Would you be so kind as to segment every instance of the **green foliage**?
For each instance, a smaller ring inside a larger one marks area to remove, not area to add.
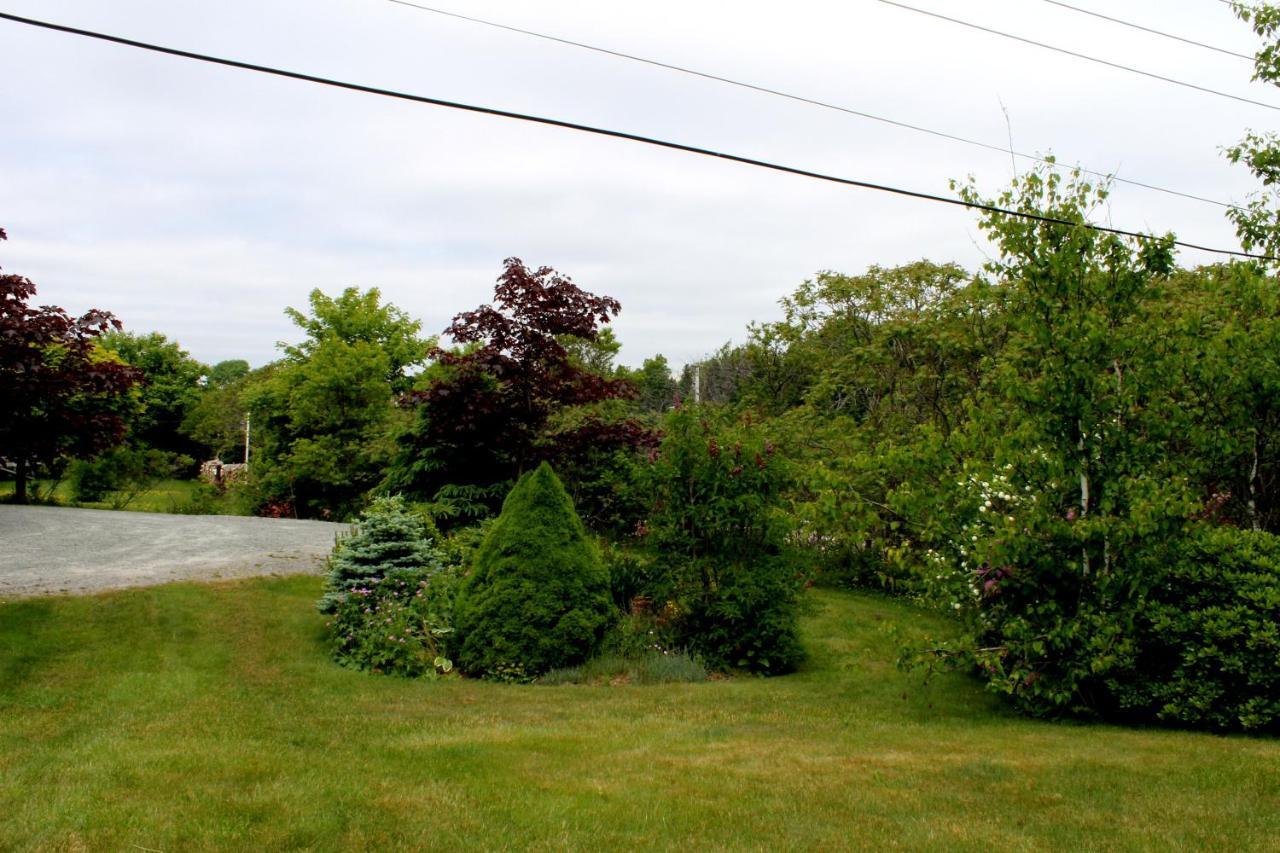
[[[159,333],[140,335],[119,331],[104,334],[100,340],[101,346],[117,355],[126,363],[142,372],[142,380],[138,385],[139,407],[129,420],[129,443],[136,447],[148,447],[192,456],[198,451],[182,429],[183,423],[200,398],[200,383],[206,369],[176,343]]]
[[[439,570],[395,569],[352,589],[334,607],[331,619],[327,622],[334,658],[342,665],[373,672],[414,678],[429,677],[450,672],[454,668],[450,657],[453,603],[459,577],[457,569]]]
[[[505,500],[502,511],[479,550],[457,601],[456,622],[459,634],[458,663],[465,672],[501,680],[527,680],[554,668],[571,666],[586,660],[596,648],[614,615],[606,572],[565,490],[550,466],[545,463],[520,479]]]
[[[239,381],[250,374],[251,368],[248,361],[241,359],[231,359],[219,362],[210,367],[207,374],[207,386],[215,388],[225,387]]]
[[[365,494],[378,483],[392,450],[390,433],[393,417],[391,385],[387,382],[388,358],[375,344],[328,338],[316,343],[304,360],[286,360],[261,381],[250,386],[245,396],[253,418],[255,443],[258,448],[254,474],[263,501],[282,500],[294,504],[301,515],[345,517],[363,504]]]
[[[756,365],[749,396],[783,412],[772,424],[797,471],[788,497],[797,529],[796,543],[812,556],[818,580],[827,584],[881,588],[904,594],[919,590],[917,545],[928,536],[937,496],[943,493],[956,457],[954,433],[966,420],[970,401],[1007,336],[997,290],[952,265],[921,261],[895,268],[873,267],[857,277],[823,272],[783,300],[784,321],[754,327],[751,348]]]
[[[441,567],[440,554],[428,534],[428,528],[422,517],[408,508],[400,495],[375,499],[366,511],[352,534],[339,540],[330,559],[325,594],[318,605],[321,612],[332,612],[348,598],[353,590],[368,588],[390,572],[417,572],[428,578]]]
[[[647,534],[658,558],[671,568],[671,592],[681,614],[677,624],[677,640],[717,667],[741,667],[770,675],[790,671],[804,656],[796,632],[797,571],[786,547],[791,528],[779,502],[788,477],[784,461],[748,417],[737,423],[714,423],[710,411],[681,407],[667,417],[665,438],[647,473],[653,501]],[[648,595],[663,595],[665,589],[644,589]]]
[[[286,358],[247,387],[242,396],[252,416],[256,454],[252,481],[260,503],[289,506],[300,515],[339,518],[349,517],[364,504],[371,489],[382,480],[394,448],[393,433],[404,419],[393,406],[394,395],[407,390],[413,381],[407,371],[424,360],[432,342],[418,337],[419,324],[391,305],[382,305],[376,288],[362,293],[351,287],[335,299],[313,290],[310,316],[291,308],[285,312],[308,336],[300,343],[284,347]]]
[[[256,371],[248,372],[241,376],[217,382],[210,380],[186,415],[181,428],[184,434],[203,448],[207,459],[217,458],[228,464],[244,462],[245,420],[249,410],[247,391],[255,384],[267,380],[275,370],[270,366]]]
[[[640,369],[630,374],[638,389],[636,405],[643,413],[660,414],[668,410],[674,403],[679,390],[678,384],[673,376],[667,360],[663,355],[659,354],[643,361]]]
[[[302,343],[285,348],[290,361],[307,362],[324,342],[338,340],[352,347],[364,346],[381,353],[385,361],[379,374],[395,393],[407,392],[412,384],[411,370],[425,362],[434,340],[420,337],[421,324],[392,304],[382,304],[379,289],[371,288],[362,292],[357,287],[346,288],[338,297],[329,297],[316,288],[309,295],[310,315],[289,307],[285,314],[306,333],[307,337]]]
[[[115,510],[124,509],[140,496],[151,490],[162,481],[186,473],[194,463],[190,457],[155,449],[142,449],[120,446],[89,460],[73,461],[68,468],[68,479],[72,499],[77,502],[89,503],[106,502]]]
[[[1134,614],[1133,632],[1122,647],[1128,657],[1106,681],[1119,713],[1140,719],[1215,729],[1280,733],[1280,538],[1268,533],[1202,524],[1185,540],[1159,552],[1151,569],[1155,581]]]
[[[791,672],[806,656],[797,631],[797,596],[801,583],[791,565],[782,558],[761,558],[755,561],[737,566],[733,572],[722,573],[716,586],[690,596],[687,612],[683,613],[679,624],[681,640],[713,669],[724,670],[736,668],[767,675]]]
[[[637,598],[649,605],[671,601],[675,598],[675,581],[669,562],[661,558],[651,549],[632,547],[604,541],[602,545],[602,555],[610,580],[611,597],[619,610],[631,613]]]

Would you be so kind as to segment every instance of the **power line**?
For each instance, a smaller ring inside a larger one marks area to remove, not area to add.
[[[0,19],[31,26],[172,56],[351,91],[566,129],[699,155],[842,185],[872,190],[1053,225],[1085,228],[1092,231],[1145,240],[1156,239],[1152,235],[1085,222],[1077,222],[1049,216],[833,175],[641,135],[562,120],[386,89],[174,48],[112,35],[0,12]],[[1277,262],[1280,258],[1236,250],[1214,248],[1174,239],[1173,245],[1210,253]]]
[[[877,0],[881,3],[962,26],[1055,52],[1197,91],[1273,110],[1280,110],[1280,106],[1229,93],[1104,59],[1092,56],[955,18],[890,0]]]
[[[1255,59],[1252,55],[1244,54],[1159,30],[1094,11],[1069,4],[1060,0],[1042,0],[1059,7],[1128,27],[1141,31],[1230,56],[1240,58],[1251,62]],[[1229,3],[1231,0],[1223,0]]]
[[[1055,168],[1065,168],[1062,164],[1043,156],[1022,152],[1006,147],[824,101],[726,77],[719,75],[569,39],[463,14],[406,0],[387,0],[392,3],[435,14],[626,60],[632,61],[822,108],[827,109],[956,142],[1049,165]],[[1200,195],[1081,167],[1082,172],[1116,182],[1218,206],[1227,209],[1236,209],[1236,205]]]

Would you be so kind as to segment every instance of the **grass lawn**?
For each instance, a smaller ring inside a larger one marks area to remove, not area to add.
[[[122,509],[129,511],[167,513],[189,503],[199,483],[194,480],[167,479],[159,482],[151,489],[138,495]],[[53,502],[66,506],[77,506],[96,509],[115,509],[109,501],[76,503],[72,500],[69,484],[64,480],[58,484],[53,493]],[[218,514],[240,514],[229,497],[215,500],[211,508]],[[14,493],[14,481],[0,481],[0,502],[7,502]],[[48,481],[39,481],[42,492],[50,485]]]
[[[870,596],[814,591],[804,626],[811,662],[793,677],[657,686],[506,686],[458,680],[421,684],[343,670],[328,662],[314,605],[321,581],[305,577],[207,585],[174,585],[88,597],[21,600],[0,604],[0,849],[271,849],[279,848],[792,849],[1271,849],[1280,847],[1280,741],[1025,720],[1011,716],[969,679],[949,675],[926,689],[894,668],[895,644],[884,628],[896,624],[918,629],[929,620],[907,605]]]

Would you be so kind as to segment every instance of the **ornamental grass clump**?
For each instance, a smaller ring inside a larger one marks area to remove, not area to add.
[[[458,635],[457,656],[459,667],[466,673],[500,680],[527,681],[552,669],[572,666],[585,661],[595,650],[614,617],[608,574],[564,487],[549,465],[545,463],[520,479],[505,500],[502,511],[477,553],[471,571],[459,594],[455,616]]]

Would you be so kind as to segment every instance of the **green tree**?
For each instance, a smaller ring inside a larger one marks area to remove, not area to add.
[[[390,432],[393,409],[387,357],[376,345],[361,341],[352,344],[332,336],[309,348],[306,357],[291,356],[280,363],[266,378],[247,387],[244,398],[252,417],[256,455],[251,458],[252,473],[265,501],[290,504],[298,515],[346,518],[363,504],[365,494],[380,481],[393,448]]]
[[[228,463],[244,462],[245,427],[248,410],[246,391],[253,385],[264,380],[272,374],[273,367],[267,367],[244,375],[236,379],[216,383],[211,381],[202,389],[198,400],[188,413],[182,425],[183,432],[204,449],[206,458],[216,458]]]
[[[529,679],[549,670],[581,663],[595,650],[614,615],[607,572],[558,477],[546,462],[520,479],[505,500],[501,513],[475,556],[470,577],[465,582],[457,599],[458,663],[465,672],[497,678]]]
[[[376,288],[363,293],[351,288],[334,300],[315,290],[310,296],[311,316],[289,307],[285,312],[308,336],[297,344],[283,346],[285,358],[244,390],[243,398],[252,417],[254,442],[259,451],[251,463],[261,502],[286,506],[303,515],[345,517],[359,509],[371,489],[381,481],[395,445],[391,435],[400,417],[393,404],[396,394],[413,382],[407,370],[423,361],[431,341],[417,337],[419,325],[394,306],[381,304]]]
[[[207,379],[207,387],[218,388],[224,387],[240,380],[247,376],[252,371],[248,361],[241,359],[231,359],[216,363],[208,370]]]
[[[632,378],[638,389],[636,404],[642,412],[657,414],[664,412],[672,405],[678,392],[678,386],[673,376],[667,360],[661,353],[644,361],[640,369],[633,374]]]
[[[136,334],[121,331],[112,331],[102,336],[101,345],[119,356],[124,362],[141,371],[140,407],[128,426],[130,444],[178,454],[194,455],[199,452],[182,429],[182,424],[200,399],[201,379],[208,369],[162,333]]]
[[[679,641],[706,659],[709,665],[722,669],[739,667],[766,674],[784,673],[793,669],[804,656],[797,632],[797,570],[787,548],[792,528],[781,501],[788,479],[786,462],[749,416],[736,423],[721,422],[715,409],[680,406],[666,416],[664,438],[645,474],[650,500],[647,539],[671,577],[661,580],[675,598]],[[668,590],[645,589],[645,595],[662,594]]]
[[[351,346],[364,343],[381,352],[386,360],[385,379],[394,393],[405,393],[413,384],[411,371],[424,363],[435,341],[420,336],[421,323],[390,303],[382,304],[380,290],[373,288],[363,291],[351,286],[336,297],[329,297],[317,288],[309,294],[310,315],[294,308],[287,308],[286,313],[306,334],[306,339],[295,345],[282,345],[288,358],[294,361],[305,361],[323,342],[335,338]]]
[[[961,198],[1074,223],[1065,225],[989,212],[981,219],[999,254],[986,268],[1004,292],[1009,337],[972,407],[973,417],[966,426],[967,458],[948,500],[947,538],[937,544],[955,561],[953,570],[955,607],[974,613],[978,662],[992,686],[1031,713],[1106,712],[1115,699],[1105,682],[1132,655],[1131,616],[1156,579],[1149,562],[1157,548],[1182,536],[1187,516],[1195,507],[1186,475],[1165,448],[1172,412],[1160,360],[1147,351],[1140,331],[1154,323],[1159,294],[1172,270],[1172,237],[1127,240],[1086,227],[1088,212],[1105,199],[1105,191],[1047,169],[1031,173],[994,200],[983,200],[971,186],[961,189]]]

